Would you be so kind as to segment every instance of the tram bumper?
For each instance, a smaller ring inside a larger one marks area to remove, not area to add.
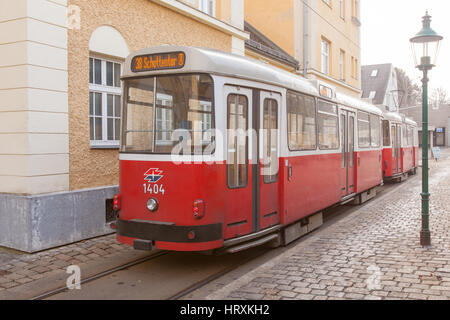
[[[193,243],[202,243],[223,240],[222,227],[222,223],[211,224],[207,225],[187,226],[179,226],[172,223],[160,222],[134,219],[132,220],[125,220],[117,219],[116,226],[117,234],[120,236],[132,238],[142,241],[158,241],[174,243],[182,243],[186,244]]]

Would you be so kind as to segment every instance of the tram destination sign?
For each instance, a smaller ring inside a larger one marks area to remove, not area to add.
[[[176,69],[180,69],[184,67],[185,63],[185,52],[171,52],[169,53],[161,53],[155,54],[141,55],[133,57],[131,64],[131,68],[133,72],[141,72],[163,70]]]

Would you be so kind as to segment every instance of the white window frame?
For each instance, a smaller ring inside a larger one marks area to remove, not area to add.
[[[114,71],[114,63],[120,65],[121,73],[123,66],[123,61],[111,59],[110,58],[106,59],[100,56],[92,55],[92,54],[88,57],[97,60],[101,61],[102,84],[89,83],[89,93],[102,93],[102,140],[90,140],[90,145],[92,149],[99,148],[108,148],[115,149],[120,147],[120,140],[108,140],[108,115],[107,111],[108,103],[107,98],[109,94],[117,96],[120,96],[121,105],[123,103],[122,98],[122,81],[120,81],[120,87],[112,87],[106,85],[107,77],[107,72],[106,68],[107,62],[113,63],[113,73]],[[92,81],[95,82],[95,73]],[[91,116],[89,113],[89,122]],[[95,69],[95,61],[94,63],[94,71]],[[115,103],[115,99],[113,99],[113,103]],[[111,118],[117,119],[117,117],[113,117]],[[113,82],[114,80],[114,73],[113,75]],[[120,128],[119,130],[119,136],[120,134]],[[118,118],[120,119],[120,115]],[[89,135],[91,134],[89,131]],[[94,107],[95,109],[95,102]],[[90,126],[89,129],[90,132]]]
[[[330,42],[322,38],[321,41],[321,56],[322,60],[321,67],[321,72],[328,75],[329,74],[330,74],[330,48]]]
[[[344,21],[345,19],[345,0],[340,0],[340,16]]]
[[[198,6],[199,10],[211,16],[215,17],[216,15],[216,1],[214,0],[199,0]]]

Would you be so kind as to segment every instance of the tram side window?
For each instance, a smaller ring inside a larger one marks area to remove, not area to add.
[[[413,145],[416,147],[420,146],[419,145],[419,140],[418,131],[417,127],[414,127],[413,130]]]
[[[349,167],[352,168],[353,168],[354,164],[354,158],[355,140],[354,131],[355,121],[355,117],[351,115],[349,117]]]
[[[346,149],[345,139],[346,131],[345,133],[346,126],[345,122],[346,120],[346,116],[343,114],[341,114],[340,117],[340,128],[341,128],[340,132],[341,144],[342,148],[341,163],[342,168],[345,168],[346,166],[346,155],[348,151]]]
[[[389,122],[388,120],[384,120],[382,121],[383,133],[383,146],[388,147],[386,146],[390,146],[390,129]]]
[[[369,114],[367,113],[362,112],[358,112],[358,135],[359,147],[362,148],[366,148],[370,147],[370,129]]]
[[[374,147],[379,147],[380,145],[380,117],[375,115],[370,114],[370,126],[371,146]]]
[[[338,110],[336,105],[320,100],[318,100],[318,123],[319,145],[319,149],[338,149],[339,147],[338,114]]]
[[[406,125],[403,124],[401,127],[402,128],[401,132],[402,130],[402,147],[406,147],[408,143],[407,138],[407,134]]]
[[[392,125],[391,128],[391,138],[392,144],[391,142],[392,148],[392,158],[395,158],[396,154],[396,151],[398,147],[397,134],[396,126],[394,125]]]
[[[227,100],[227,112],[228,116],[227,135],[227,176],[228,186],[231,188],[241,188],[247,186],[248,174],[248,140],[247,136],[248,122],[248,101],[247,97],[242,95],[230,94]]]
[[[407,134],[408,146],[412,146],[413,144],[413,136],[412,132],[414,131],[412,129],[409,125],[407,128]]]
[[[174,147],[180,138],[187,139],[186,143],[187,149],[191,149],[193,154],[202,154],[205,149],[212,144],[211,129],[212,131],[212,86],[211,79],[207,76],[200,75],[196,76],[157,77],[156,90],[156,126],[155,133],[156,135],[155,148],[156,153],[171,153]]]
[[[145,78],[147,79],[131,80],[128,84],[126,116],[124,115],[122,143],[122,151],[135,152],[149,152],[153,151],[153,118],[154,110],[153,106],[154,98],[154,78]]]
[[[278,133],[277,135],[278,127],[278,104],[276,100],[272,99],[264,99],[263,126],[264,131],[263,146],[263,179],[265,184],[269,183],[276,182],[278,178]]]
[[[289,91],[287,95],[288,123],[288,143],[290,151],[311,150],[316,150],[316,108],[314,98]]]

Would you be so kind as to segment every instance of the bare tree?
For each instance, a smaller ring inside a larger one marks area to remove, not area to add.
[[[447,91],[442,87],[438,87],[440,88],[433,89],[431,94],[430,97],[430,104],[433,109],[439,109],[439,107],[445,104],[449,104],[450,100]]]
[[[422,91],[421,87],[413,82],[408,76],[405,71],[399,68],[395,68],[397,75],[397,82],[399,93],[399,107],[406,107],[419,105],[421,103]]]

